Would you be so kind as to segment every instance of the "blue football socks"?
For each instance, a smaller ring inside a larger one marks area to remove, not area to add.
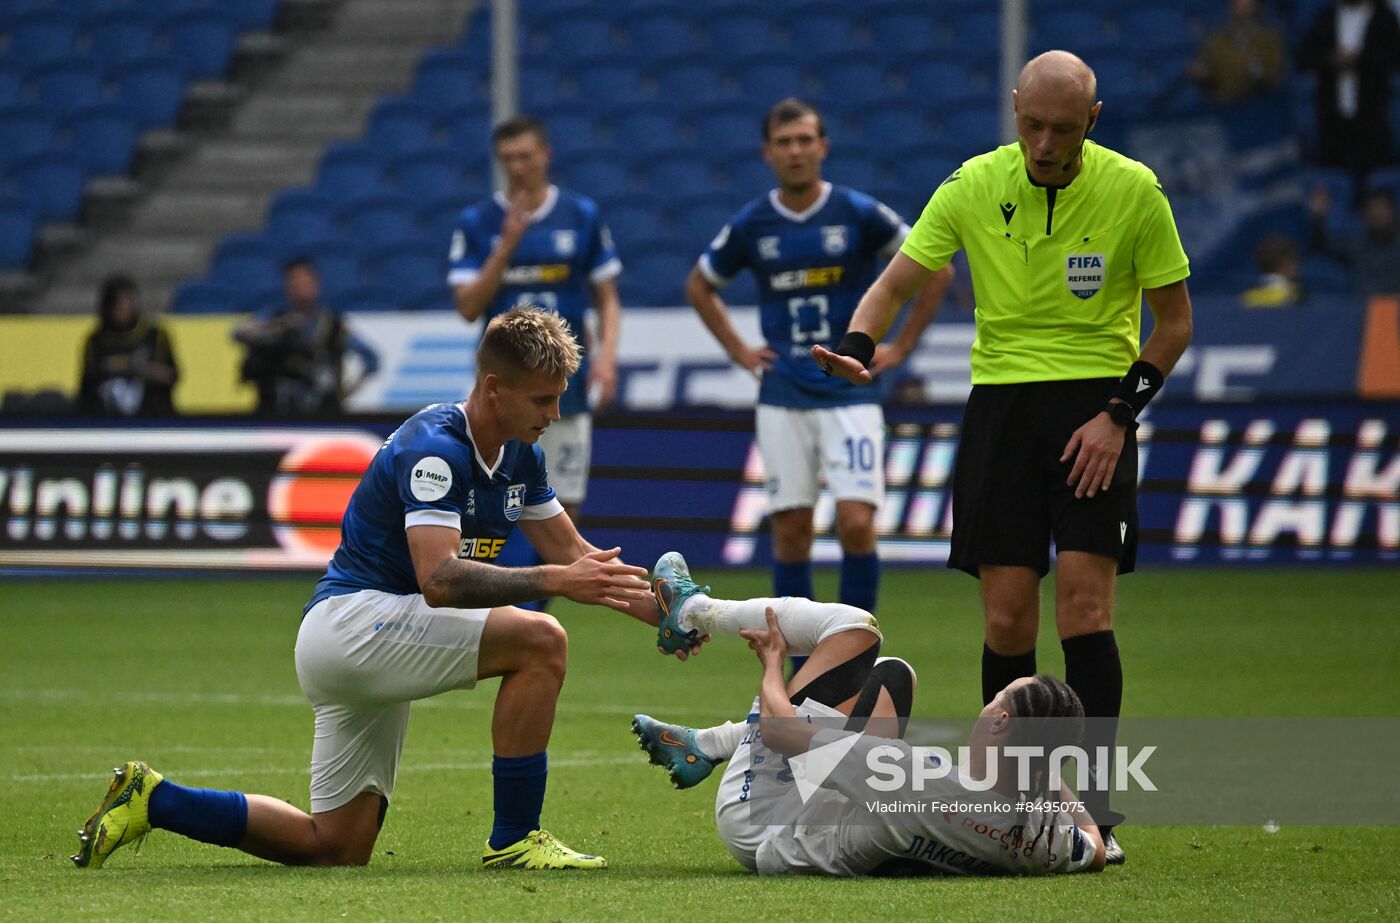
[[[879,568],[878,553],[859,555],[847,553],[843,558],[840,571],[839,602],[875,614],[878,592]]]
[[[518,841],[533,831],[539,829],[548,773],[547,753],[543,751],[536,754],[518,757],[494,756],[492,768],[494,787],[494,822],[488,845],[493,849],[501,849]]]
[[[199,841],[227,847],[236,847],[243,839],[247,829],[248,811],[246,796],[241,792],[183,787],[165,778],[152,789],[148,803],[148,818],[153,828],[166,829]]]

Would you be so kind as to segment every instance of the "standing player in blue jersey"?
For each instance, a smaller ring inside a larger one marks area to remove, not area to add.
[[[513,605],[549,594],[616,608],[655,626],[658,613],[643,569],[623,564],[618,549],[597,550],[579,535],[550,488],[538,439],[560,416],[560,399],[580,360],[578,346],[557,314],[520,307],[489,324],[478,349],[476,386],[465,404],[434,404],[408,419],[381,447],[352,496],[343,519],[342,540],[304,611],[295,651],[297,676],[315,711],[310,815],[275,797],[179,786],[138,760],[119,768],[101,805],[82,827],[78,867],[100,867],[114,850],[159,828],[289,865],[362,865],[369,861],[394,788],[412,701],[475,685],[480,678],[501,677],[492,722],[495,821],[481,860],[487,868],[602,868],[604,859],[575,852],[540,827],[547,771],[546,747],[566,666],[567,637],[557,620]],[[507,569],[491,563],[517,521],[549,565]]]
[[[585,336],[585,315],[591,304],[597,311],[597,335],[561,401],[562,417],[540,442],[550,463],[550,479],[565,510],[574,521],[585,496],[591,455],[590,391],[596,391],[599,409],[612,401],[617,385],[616,359],[621,311],[616,282],[622,268],[609,233],[594,201],[550,183],[551,152],[546,128],[534,118],[519,116],[498,124],[492,135],[494,150],[506,176],[506,190],[463,211],[451,243],[449,283],[453,286],[458,310],[467,321],[495,318],[520,302],[538,305],[562,315],[582,347]]]
[[[868,611],[875,612],[879,572],[874,515],[883,497],[884,420],[878,400],[848,382],[824,376],[809,359],[811,346],[839,343],[861,295],[876,276],[877,261],[895,254],[910,229],[890,208],[861,192],[822,181],[822,165],[830,147],[821,115],[805,102],[787,98],[773,107],[764,120],[762,154],[778,179],[778,187],[747,204],[719,233],[686,280],[687,297],[731,359],[761,379],[756,418],[757,441],[765,469],[772,528],[775,595],[812,598],[811,552],[814,510],[823,477],[836,502],[836,531],[843,553],[838,601]],[[920,291],[897,339],[882,347],[873,367],[879,373],[900,364],[909,354],[936,311],[952,274],[950,269],[935,275]],[[758,281],[763,345],[749,345],[734,329],[718,290],[747,267]]]

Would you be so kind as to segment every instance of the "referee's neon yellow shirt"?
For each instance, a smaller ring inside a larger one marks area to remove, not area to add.
[[[1092,142],[1084,142],[1082,169],[1069,186],[1052,190],[1030,182],[1019,145],[1014,143],[968,160],[937,188],[900,250],[931,271],[943,267],[958,249],[966,249],[976,302],[976,336],[970,353],[973,385],[1120,377],[1139,356],[1142,289],[1162,287],[1188,277],[1189,269],[1167,198],[1149,167]]]

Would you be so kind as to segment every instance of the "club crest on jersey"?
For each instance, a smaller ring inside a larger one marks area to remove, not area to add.
[[[847,226],[840,225],[836,226],[824,226],[820,227],[823,250],[829,255],[839,255],[845,252],[847,248],[848,232]]]
[[[525,493],[525,484],[516,484],[508,486],[504,500],[504,512],[507,519],[513,522],[519,518],[524,509]]]
[[[573,255],[576,249],[576,230],[555,230],[553,233],[553,241],[556,252],[561,256],[569,256]]]
[[[1065,280],[1070,291],[1080,299],[1089,299],[1099,291],[1103,284],[1106,270],[1106,259],[1104,253],[1094,254],[1072,254],[1065,257]]]
[[[779,245],[780,237],[775,236],[765,236],[758,239],[757,244],[760,258],[766,260],[776,260],[780,258],[779,251]]]

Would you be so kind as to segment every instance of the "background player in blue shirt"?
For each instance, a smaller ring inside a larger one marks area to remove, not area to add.
[[[878,585],[875,513],[883,497],[884,420],[877,399],[847,382],[823,375],[810,358],[810,347],[840,342],[860,296],[875,277],[877,258],[893,256],[910,229],[892,210],[865,194],[822,180],[822,164],[830,147],[823,120],[813,107],[794,98],[776,104],[764,119],[762,154],[778,179],[778,187],[749,203],[721,230],[686,280],[687,297],[731,359],[761,379],[755,427],[767,483],[773,542],[774,595],[812,598],[811,553],[814,508],[823,477],[836,502],[836,534],[843,550],[839,602],[874,612]],[[873,359],[875,374],[899,365],[912,350],[936,311],[952,274],[936,274],[920,292],[898,336]],[[763,345],[751,346],[734,329],[718,290],[746,267],[754,273],[758,284]]]
[[[465,210],[452,239],[449,277],[459,312],[467,321],[498,316],[520,302],[536,304],[563,316],[581,347],[586,343],[585,317],[590,304],[597,309],[598,332],[561,402],[562,419],[540,440],[550,464],[551,482],[570,517],[575,519],[585,496],[591,452],[590,391],[595,391],[599,409],[611,402],[617,386],[616,360],[621,311],[616,282],[622,268],[609,233],[593,200],[551,184],[549,177],[551,154],[546,127],[532,117],[520,116],[499,123],[491,137],[506,178],[506,190]]]
[[[556,619],[512,605],[549,594],[616,608],[656,626],[658,612],[643,569],[623,564],[617,548],[600,552],[579,535],[548,484],[538,437],[560,417],[559,402],[579,361],[579,348],[556,314],[522,307],[491,322],[479,346],[475,389],[464,404],[434,404],[410,418],[382,445],[353,494],[344,518],[342,541],[304,612],[295,651],[298,678],[315,711],[310,815],[276,797],[181,787],[138,760],[120,767],[101,805],[84,825],[77,865],[98,868],[114,850],[158,827],[290,865],[367,864],[391,798],[412,701],[472,686],[481,678],[501,676],[492,723],[495,821],[482,858],[486,867],[601,868],[605,860],[576,852],[539,828],[547,769],[545,750],[566,665],[567,636]],[[549,565],[509,569],[490,564],[517,521]]]

